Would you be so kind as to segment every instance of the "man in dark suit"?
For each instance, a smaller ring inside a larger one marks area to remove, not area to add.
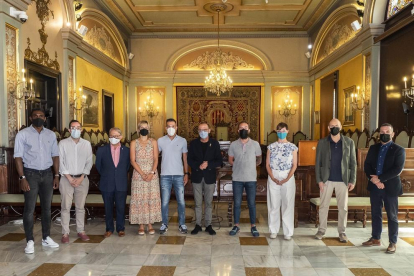
[[[195,203],[196,224],[195,229],[190,233],[194,235],[203,230],[201,224],[202,215],[203,193],[204,191],[204,199],[205,227],[206,227],[205,231],[212,235],[216,234],[211,225],[212,215],[212,203],[216,180],[216,167],[220,167],[223,161],[218,141],[209,137],[210,129],[209,125],[205,122],[198,125],[198,132],[200,137],[191,142],[188,153],[188,163],[192,170],[191,180],[193,187]]]
[[[109,132],[109,138],[110,144],[104,146],[98,149],[96,156],[96,160],[95,164],[100,176],[100,183],[99,187],[102,194],[105,209],[106,231],[104,235],[106,237],[110,237],[114,231],[113,213],[114,203],[116,207],[116,229],[120,237],[125,236],[125,210],[127,194],[127,189],[128,181],[127,177],[130,166],[130,151],[126,146],[121,145],[122,133],[119,128],[111,128]]]
[[[401,184],[400,175],[404,167],[405,159],[405,149],[391,141],[394,136],[393,128],[391,124],[386,123],[380,126],[380,143],[370,146],[364,165],[364,170],[369,180],[368,187],[367,187],[370,192],[371,209],[372,217],[372,236],[368,241],[363,243],[364,246],[381,246],[382,218],[382,208],[385,206],[388,219],[388,225],[389,245],[386,252],[392,254],[396,252],[396,244],[398,236],[398,196],[403,193]]]

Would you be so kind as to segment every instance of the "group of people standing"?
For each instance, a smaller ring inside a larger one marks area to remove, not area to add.
[[[109,144],[99,148],[96,154],[95,166],[100,175],[99,187],[104,203],[106,227],[104,235],[107,239],[116,231],[120,237],[125,236],[125,210],[128,187],[128,170],[133,167],[129,216],[130,224],[139,224],[138,235],[155,234],[153,223],[162,222],[159,234],[168,232],[170,196],[173,189],[177,201],[179,232],[186,235],[184,187],[188,182],[191,168],[191,180],[194,194],[196,226],[190,233],[195,235],[202,231],[203,205],[204,200],[204,231],[211,235],[217,234],[212,226],[212,201],[216,186],[216,168],[221,166],[223,162],[219,142],[210,137],[210,126],[203,121],[198,127],[199,138],[192,140],[188,148],[186,139],[177,135],[177,122],[170,118],[166,122],[166,135],[156,140],[149,137],[150,127],[147,121],[141,121],[138,126],[139,138],[131,142],[130,149],[121,144],[122,134],[120,128],[112,128],[109,132]],[[25,201],[23,220],[27,243],[25,250],[27,254],[34,253],[33,215],[38,195],[41,202],[42,246],[59,247],[50,237],[51,203],[54,189],[59,189],[61,196],[62,243],[69,243],[71,209],[73,200],[75,204],[77,236],[84,241],[90,240],[85,231],[85,203],[89,188],[88,176],[93,165],[93,156],[91,143],[81,138],[82,124],[74,119],[69,124],[70,136],[58,144],[54,133],[43,127],[45,116],[44,110],[33,109],[30,116],[32,125],[17,133],[15,144],[15,159],[21,187],[24,193]],[[347,219],[347,205],[348,193],[354,189],[356,180],[356,168],[355,147],[352,140],[340,134],[341,124],[336,118],[329,123],[330,136],[320,140],[317,148],[316,167],[316,180],[320,189],[321,201],[319,218],[320,226],[315,238],[322,239],[326,230],[330,199],[334,190],[338,203],[338,229],[340,242],[347,242],[345,231]],[[391,124],[383,124],[380,131],[381,143],[370,148],[365,164],[371,195],[373,226],[372,238],[363,245],[379,245],[382,224],[382,205],[384,201],[389,221],[390,245],[386,252],[394,253],[398,230],[398,197],[402,192],[399,176],[404,165],[405,155],[404,149],[392,143],[393,132]],[[294,175],[297,165],[298,148],[286,139],[289,131],[287,123],[279,123],[276,128],[278,140],[268,146],[266,161],[268,176],[267,203],[270,238],[276,238],[282,221],[284,240],[291,240],[294,230],[295,182]],[[232,186],[234,198],[234,226],[228,234],[235,236],[240,230],[239,226],[242,198],[245,190],[249,212],[252,237],[260,236],[256,226],[256,201],[257,167],[262,161],[262,151],[259,143],[249,137],[250,129],[249,124],[243,121],[238,124],[239,139],[231,143],[228,153],[229,162],[232,167]],[[161,175],[157,171],[160,151],[161,155]],[[114,206],[116,210],[116,224],[114,228]]]

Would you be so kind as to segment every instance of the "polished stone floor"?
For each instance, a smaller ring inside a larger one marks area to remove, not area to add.
[[[176,207],[173,203],[170,209],[171,218],[167,234],[163,236],[157,235],[137,236],[137,225],[126,225],[126,236],[121,238],[115,235],[105,239],[102,235],[105,229],[105,222],[100,218],[88,221],[86,229],[92,240],[86,243],[78,240],[75,233],[71,233],[70,243],[54,250],[42,248],[40,220],[35,223],[35,253],[30,255],[24,254],[25,240],[22,225],[3,224],[0,228],[0,275],[73,276],[117,275],[162,276],[177,275],[202,276],[206,275],[217,276],[295,275],[317,276],[334,275],[380,276],[387,275],[414,275],[414,222],[400,222],[400,236],[396,254],[390,255],[384,253],[388,242],[385,226],[382,247],[362,247],[361,243],[370,237],[370,223],[364,230],[361,223],[348,222],[347,234],[350,242],[343,245],[337,241],[336,222],[331,222],[325,239],[321,241],[312,238],[316,231],[313,224],[301,224],[295,231],[294,238],[289,241],[284,241],[282,233],[275,239],[270,239],[268,234],[266,205],[259,203],[257,207],[259,238],[251,238],[249,223],[243,223],[239,235],[235,237],[228,236],[227,218],[221,222],[221,229],[216,222],[213,227],[217,230],[217,236],[210,236],[204,232],[194,235],[183,235],[178,232]],[[51,236],[56,241],[60,241],[61,226],[52,224]],[[223,203],[217,213],[225,219],[226,207]],[[191,221],[194,211],[190,208],[186,208],[187,221]],[[243,218],[248,218],[248,210],[242,210]],[[188,226],[191,231],[195,223],[188,222]],[[70,228],[75,232],[76,226]],[[160,224],[153,226],[158,229]]]

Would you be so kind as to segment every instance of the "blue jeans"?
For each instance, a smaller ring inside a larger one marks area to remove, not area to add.
[[[120,231],[125,231],[125,210],[127,194],[127,191],[119,191],[113,190],[115,191],[109,192],[101,191],[104,203],[105,212],[106,230],[113,233],[114,229],[113,214],[114,204],[115,202],[116,214],[116,230],[119,234]]]
[[[185,225],[185,211],[184,190],[183,175],[161,175],[160,179],[161,193],[161,198],[162,224],[168,225],[169,204],[171,193],[172,187],[174,190],[178,206],[179,225]]]
[[[370,192],[371,211],[372,217],[372,238],[377,239],[381,239],[382,227],[382,209],[384,205],[387,214],[388,222],[388,227],[389,243],[397,243],[398,235],[398,196],[388,196],[385,191],[385,189],[377,189],[375,186]]]
[[[255,202],[256,192],[256,181],[248,182],[232,181],[232,185],[234,200],[234,224],[239,224],[241,210],[241,206],[243,194],[243,189],[247,190],[246,191],[247,201],[249,210],[250,222],[251,224],[255,224],[256,218],[256,206]]]

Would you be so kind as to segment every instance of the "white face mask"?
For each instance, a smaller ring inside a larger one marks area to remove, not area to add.
[[[168,127],[167,132],[169,136],[174,136],[175,132],[175,129],[173,128],[169,128]]]
[[[113,145],[115,145],[119,143],[120,141],[120,139],[116,138],[112,138],[114,137],[110,138],[109,139],[110,143]]]
[[[80,138],[81,132],[82,131],[78,129],[74,129],[72,130],[71,131],[71,137],[75,139],[76,139]]]

